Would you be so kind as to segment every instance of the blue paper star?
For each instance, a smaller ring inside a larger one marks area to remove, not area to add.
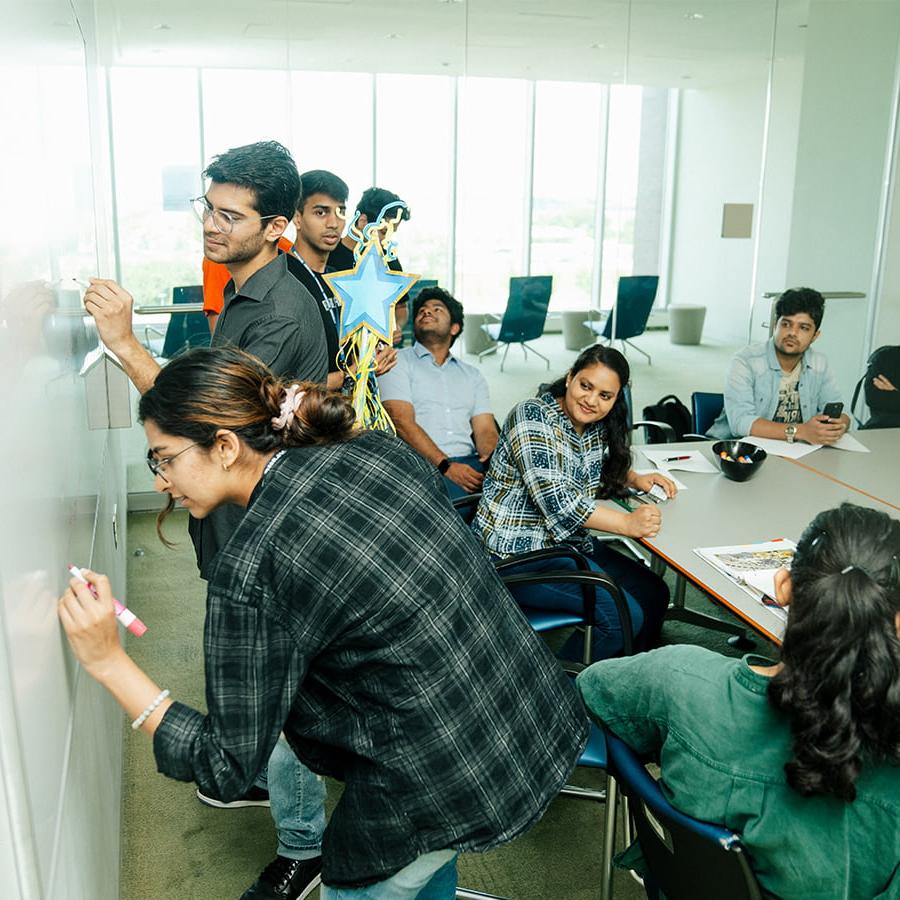
[[[392,336],[390,326],[392,307],[410,288],[419,276],[390,271],[385,261],[381,245],[374,240],[365,249],[353,270],[343,273],[328,273],[323,276],[343,302],[339,331],[339,340],[342,344],[356,331],[363,327],[367,327],[387,343],[391,344]]]

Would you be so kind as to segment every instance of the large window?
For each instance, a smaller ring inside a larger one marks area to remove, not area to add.
[[[349,185],[351,210],[361,193],[373,184],[372,153],[372,133],[373,127],[372,76],[368,74],[347,73],[293,72],[292,77],[292,150],[301,172],[313,169],[326,169],[341,177]]]
[[[187,198],[202,191],[201,172],[212,156],[238,145],[271,138],[286,143],[302,170],[328,168],[348,182],[350,212],[364,189],[376,184],[398,193],[410,205],[412,217],[398,232],[398,254],[406,269],[453,288],[469,311],[503,311],[511,275],[553,275],[552,309],[585,309],[592,303],[610,308],[621,274],[659,274],[659,235],[665,179],[668,90],[637,87],[508,79],[266,70],[115,68],[110,72],[120,263],[123,280],[141,302],[167,300],[174,285],[200,282],[201,231],[187,207]]]
[[[172,286],[200,284],[202,251],[201,230],[188,205],[188,198],[201,192],[200,132],[198,118],[197,71],[192,69],[118,68],[111,70],[111,91],[116,201],[121,279],[139,304],[170,300]]]
[[[288,73],[282,71],[232,70],[207,69],[202,72],[204,147],[207,159],[228,149],[263,140],[276,140],[291,148],[290,107],[291,80]]]
[[[399,195],[410,207],[411,217],[397,233],[398,256],[406,269],[427,278],[436,278],[442,286],[449,287],[452,214],[452,194],[454,147],[453,138],[453,79],[449,77],[386,75],[377,78],[377,183]]]
[[[469,311],[503,311],[508,297],[508,278],[525,274],[525,245],[529,134],[528,125],[529,83],[523,80],[469,78],[460,81],[459,108],[456,255],[456,294]]]
[[[554,277],[551,309],[589,309],[594,269],[598,261],[595,249],[595,221],[601,144],[602,86],[593,84],[540,82],[536,85],[532,230],[531,239],[531,273],[537,275],[550,274]]]

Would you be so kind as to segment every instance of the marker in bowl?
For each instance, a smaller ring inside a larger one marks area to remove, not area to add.
[[[113,599],[116,616],[123,625],[136,636],[140,637],[147,631],[147,627],[142,621],[123,605],[115,598]],[[85,577],[81,569],[74,565],[70,564],[68,570],[71,576],[80,581],[88,587],[92,594],[96,597],[97,593],[93,585]]]

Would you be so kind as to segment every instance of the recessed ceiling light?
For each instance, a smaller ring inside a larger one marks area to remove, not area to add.
[[[696,12],[685,13],[684,18],[688,20],[700,20],[704,19],[704,14]]]

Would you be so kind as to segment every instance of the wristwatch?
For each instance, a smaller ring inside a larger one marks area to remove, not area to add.
[[[446,457],[437,464],[437,468],[441,475],[445,475],[451,464],[451,462],[449,458]]]
[[[788,443],[792,443],[795,441],[797,430],[797,426],[794,424],[790,424],[785,426],[785,439]]]

